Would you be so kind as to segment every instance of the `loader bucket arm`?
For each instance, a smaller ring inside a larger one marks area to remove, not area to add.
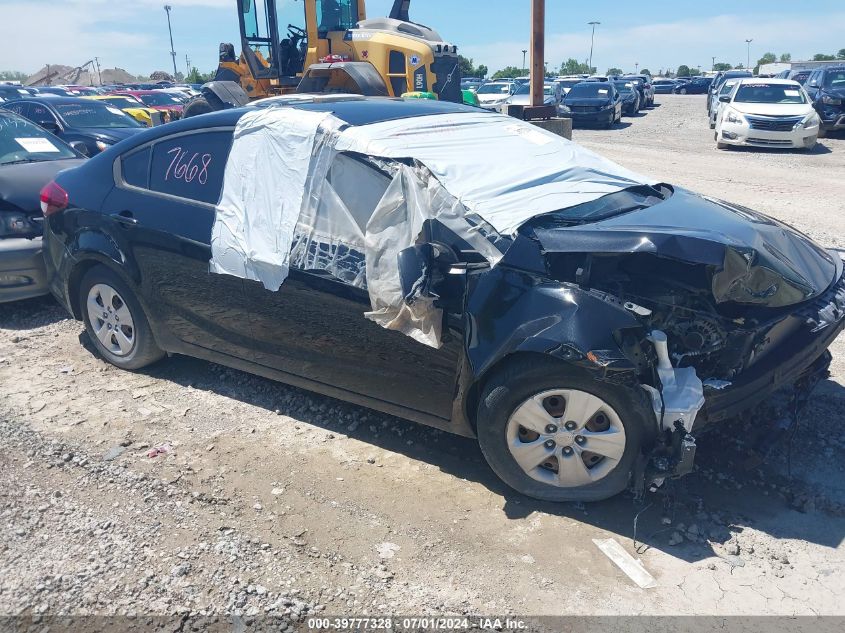
[[[411,0],[395,0],[389,16],[389,18],[407,22],[410,22],[409,13],[409,8]]]

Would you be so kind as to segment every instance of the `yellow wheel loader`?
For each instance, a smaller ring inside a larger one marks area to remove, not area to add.
[[[432,92],[441,100],[462,102],[460,66],[456,46],[446,42],[431,28],[409,21],[409,0],[396,0],[388,18],[366,19],[365,0],[236,0],[241,38],[241,55],[236,56],[233,44],[220,44],[220,60],[215,79],[203,87],[202,94],[186,106],[185,117],[230,107],[238,107],[252,100],[298,92],[349,93],[368,95],[397,96],[410,92]]]

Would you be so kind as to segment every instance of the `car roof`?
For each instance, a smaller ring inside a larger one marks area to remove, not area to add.
[[[315,96],[316,101],[297,101],[286,103],[278,103],[267,107],[280,107],[291,108],[305,111],[330,113],[347,124],[355,127],[395,120],[425,116],[463,113],[476,114],[483,111],[478,108],[450,102],[424,99],[406,99],[387,97],[359,97],[354,99],[336,100]],[[187,118],[152,128],[139,135],[145,142],[172,134],[190,130],[219,127],[234,127],[243,115],[256,112],[256,107],[248,107],[229,109]]]
[[[43,97],[35,96],[22,98],[20,101],[31,102],[42,104],[48,104],[53,106],[58,105],[89,105],[92,103],[92,99],[81,97],[67,97],[59,95],[54,95],[50,97]]]
[[[744,78],[739,81],[742,85],[780,85],[799,86],[798,82],[793,80],[776,78]]]

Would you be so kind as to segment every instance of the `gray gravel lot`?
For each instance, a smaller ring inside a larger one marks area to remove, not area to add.
[[[80,326],[49,299],[0,306],[0,614],[60,615],[113,614],[274,614],[296,623],[310,614],[460,613],[579,614],[845,614],[845,429],[845,342],[837,340],[832,378],[820,386],[788,451],[783,446],[760,468],[746,473],[740,466],[745,430],[736,424],[701,442],[696,473],[688,478],[687,493],[667,513],[674,521],[666,526],[660,498],[647,498],[645,509],[624,495],[592,506],[542,504],[512,493],[495,480],[474,442],[205,362],[175,356],[139,374],[125,373],[95,358]],[[574,140],[634,170],[763,211],[791,223],[828,247],[845,248],[845,137],[824,139],[813,154],[716,150],[700,96],[664,96],[661,105],[611,131],[575,130]],[[597,538],[615,538],[654,575],[658,587],[640,590],[592,544]],[[644,509],[638,520],[638,548],[632,540],[634,516]]]

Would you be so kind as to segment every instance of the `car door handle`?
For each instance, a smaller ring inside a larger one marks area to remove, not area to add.
[[[138,224],[138,220],[136,219],[131,211],[126,211],[126,210],[110,215],[113,219],[120,223],[133,226]]]

